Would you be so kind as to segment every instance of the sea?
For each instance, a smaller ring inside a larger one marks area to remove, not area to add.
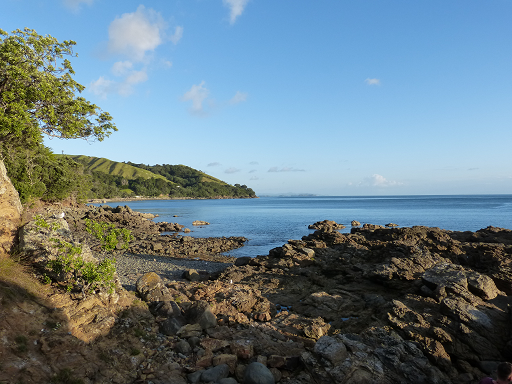
[[[319,196],[297,197],[263,197],[251,199],[187,200],[146,200],[123,202],[108,202],[109,206],[128,205],[132,210],[159,215],[153,221],[178,222],[193,231],[185,235],[195,237],[219,237],[242,236],[248,239],[244,247],[225,253],[235,257],[265,255],[273,248],[281,246],[291,239],[299,239],[313,232],[307,225],[324,220],[333,220],[347,227],[339,232],[348,233],[354,220],[364,223],[384,225],[394,223],[400,227],[427,226],[456,231],[474,231],[491,226],[512,229],[512,195],[452,195],[378,196]],[[211,224],[198,227],[191,225],[194,220],[206,221]]]

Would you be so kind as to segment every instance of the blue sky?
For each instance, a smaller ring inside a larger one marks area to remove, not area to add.
[[[185,164],[233,184],[246,184],[259,194],[304,193],[327,195],[451,194],[512,193],[512,1],[436,0],[423,1],[351,0],[167,0],[163,1],[101,0],[3,0],[0,27],[8,32],[26,27],[61,40],[76,40],[78,57],[72,60],[76,80],[87,87],[82,95],[112,115],[119,130],[103,142],[46,140],[46,144],[57,153],[80,154],[145,164]]]

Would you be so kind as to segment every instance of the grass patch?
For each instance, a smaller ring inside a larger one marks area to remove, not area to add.
[[[8,257],[3,257],[0,254],[0,296],[3,304],[23,299],[41,297],[41,294],[47,292],[47,287],[41,284],[38,279],[29,272],[29,268],[19,263]]]
[[[73,377],[73,371],[70,369],[67,368],[60,370],[58,374],[57,374],[51,379],[51,383],[54,384],[82,384],[84,383],[82,379],[80,379]]]

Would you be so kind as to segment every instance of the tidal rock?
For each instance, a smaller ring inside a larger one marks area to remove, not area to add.
[[[192,225],[197,226],[205,225],[209,225],[211,223],[204,221],[196,220],[192,222]]]
[[[345,227],[344,225],[336,223],[335,221],[329,220],[322,220],[324,221],[319,221],[315,223],[308,226],[309,229],[314,229],[323,231],[330,232],[341,229],[344,229]]]

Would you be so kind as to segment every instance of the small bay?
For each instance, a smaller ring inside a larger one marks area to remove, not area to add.
[[[263,197],[256,199],[184,200],[143,200],[124,202],[108,202],[109,206],[127,205],[135,211],[157,214],[155,221],[177,222],[192,230],[187,236],[202,237],[242,236],[250,239],[244,247],[228,253],[234,257],[266,255],[270,249],[281,246],[290,239],[299,239],[312,232],[307,226],[317,221],[333,220],[346,226],[341,232],[349,232],[351,220],[358,220],[362,225],[366,223],[384,225],[392,222],[402,227],[420,225],[458,231],[473,231],[490,226],[512,229],[512,195],[449,195],[443,196],[418,195],[414,196],[326,196],[304,197]],[[196,227],[191,224],[195,220],[208,221],[210,225]]]

